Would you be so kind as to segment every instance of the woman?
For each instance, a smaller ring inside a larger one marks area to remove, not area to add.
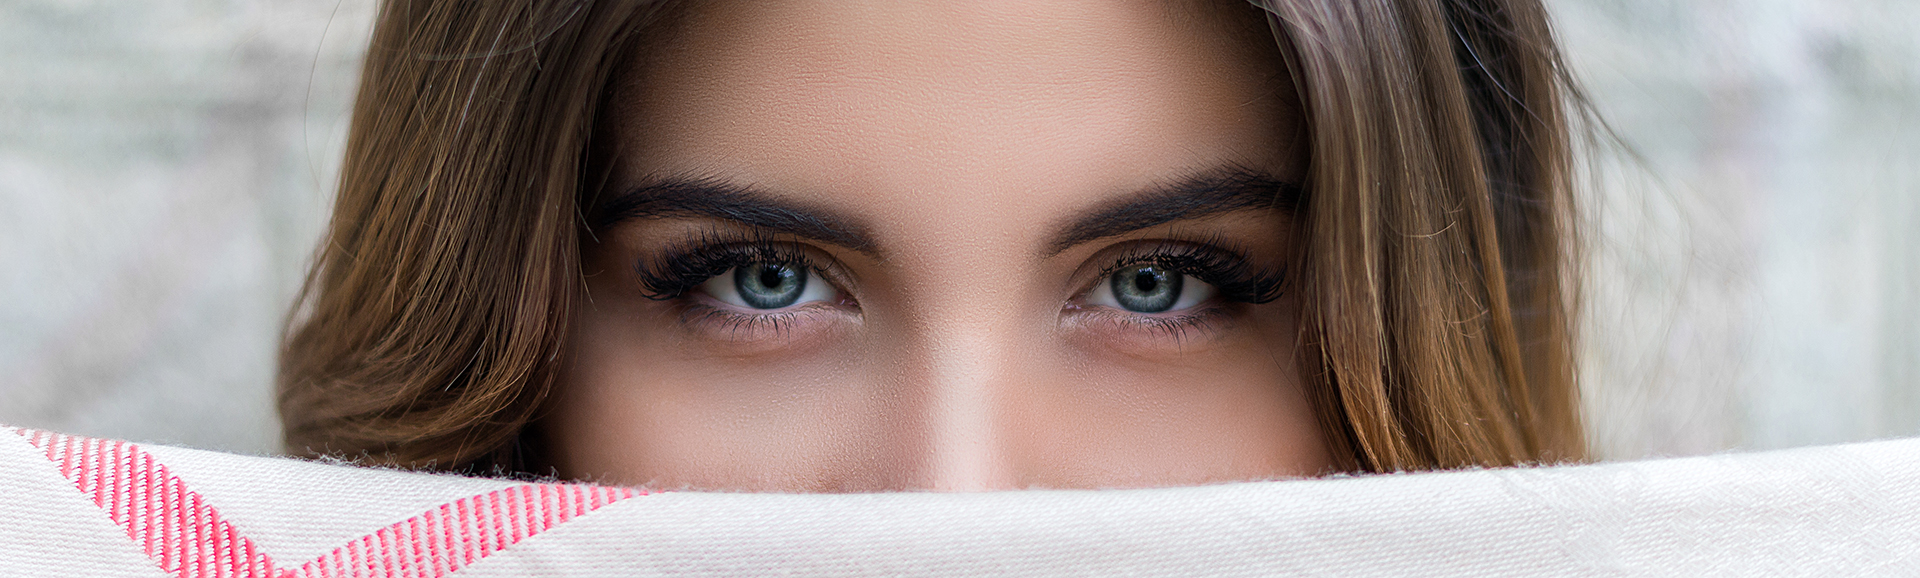
[[[1568,86],[1541,6],[1533,0],[1367,0],[967,3],[723,0],[670,3],[587,1],[390,2],[381,13],[364,71],[335,215],[284,348],[279,399],[291,450],[444,470],[536,473],[658,487],[827,491],[1133,486],[1578,460],[1584,455],[1572,381]]]

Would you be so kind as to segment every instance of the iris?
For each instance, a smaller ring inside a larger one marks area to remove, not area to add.
[[[778,309],[794,305],[803,294],[808,282],[808,271],[804,268],[781,264],[762,263],[736,268],[733,275],[733,284],[743,302],[754,309]]]
[[[1185,276],[1156,265],[1147,264],[1128,267],[1115,272],[1110,278],[1111,289],[1116,302],[1125,310],[1140,313],[1158,313],[1168,311],[1178,302],[1182,292]]]

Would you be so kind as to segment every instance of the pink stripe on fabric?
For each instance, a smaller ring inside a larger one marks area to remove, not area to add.
[[[218,510],[201,495],[186,488],[165,466],[134,444],[22,429],[13,430],[46,453],[46,457],[164,571],[181,578],[248,577],[276,578],[397,577],[440,578],[534,535],[618,501],[649,494],[646,490],[570,484],[523,484],[449,502],[354,540],[295,569],[277,569],[268,555],[219,515]]]

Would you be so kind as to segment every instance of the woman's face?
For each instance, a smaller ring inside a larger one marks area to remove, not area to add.
[[[1302,121],[1265,21],[1243,2],[738,0],[700,3],[628,65],[600,135],[613,170],[583,252],[586,292],[574,318],[566,370],[541,428],[562,476],[667,488],[828,491],[1155,486],[1315,474],[1331,463],[1295,368],[1296,301],[1278,292],[1292,234],[1287,205],[1305,165]]]

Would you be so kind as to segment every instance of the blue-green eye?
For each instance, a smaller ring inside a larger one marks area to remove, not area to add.
[[[707,281],[700,286],[702,291],[720,302],[745,308],[760,310],[780,309],[804,303],[831,299],[835,293],[829,284],[815,278],[807,268],[798,265],[774,263],[754,263],[733,268]]]
[[[1088,304],[1108,306],[1136,313],[1159,313],[1182,310],[1195,306],[1212,297],[1217,291],[1213,286],[1163,266],[1152,264],[1142,264],[1121,268],[1113,273],[1088,296]]]

